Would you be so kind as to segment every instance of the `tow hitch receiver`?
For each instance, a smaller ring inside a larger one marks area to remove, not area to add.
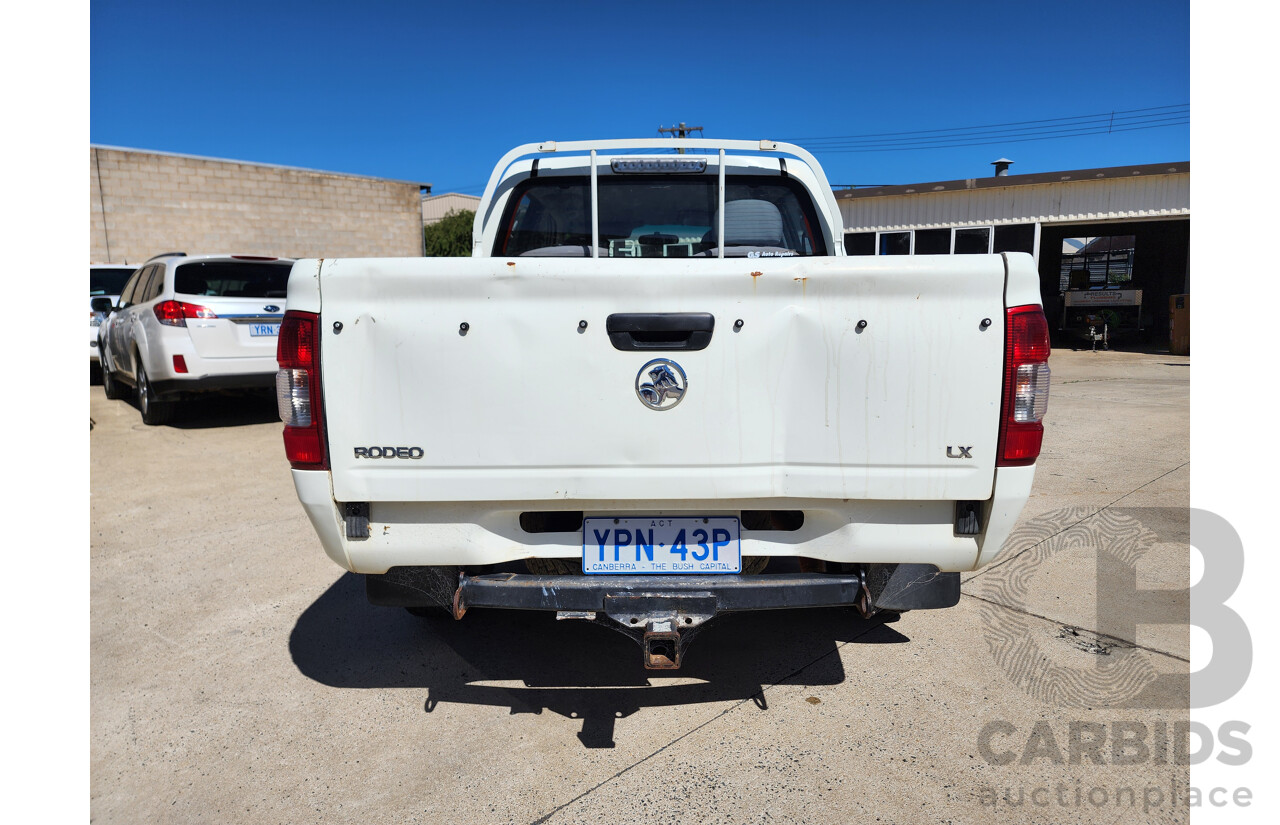
[[[644,665],[648,669],[677,669],[680,664],[680,633],[669,629],[674,625],[670,619],[650,622],[643,638]]]
[[[716,597],[710,592],[692,592],[679,594],[634,593],[609,595],[604,598],[604,611],[608,626],[634,639],[642,648],[645,667],[649,669],[675,669],[680,667],[683,650],[698,630],[715,616],[717,609]]]

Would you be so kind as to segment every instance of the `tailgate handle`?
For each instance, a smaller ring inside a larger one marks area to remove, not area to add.
[[[714,328],[714,316],[709,313],[614,313],[606,318],[606,330],[615,349],[626,351],[671,350],[693,351],[705,349],[711,341]]]

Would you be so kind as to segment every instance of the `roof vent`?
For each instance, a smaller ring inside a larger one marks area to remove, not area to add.
[[[1015,162],[1004,157],[991,162],[991,165],[995,166],[994,176],[1007,176],[1009,167]]]

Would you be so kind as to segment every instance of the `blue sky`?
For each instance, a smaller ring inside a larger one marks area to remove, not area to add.
[[[1150,2],[1006,3],[734,3],[436,2],[355,4],[324,2],[154,2],[150,0],[95,0],[90,7],[90,141],[100,143],[433,182],[436,191],[480,192],[494,162],[510,147],[528,141],[650,136],[680,121],[704,127],[704,137],[793,139],[815,152],[834,184],[909,183],[990,175],[992,159],[1013,158],[1012,174],[1189,160],[1187,110],[1134,112],[1189,104],[1189,14],[1187,5]],[[1057,120],[1115,111],[1120,124],[1154,126],[1163,113],[1176,125],[1041,140]],[[1033,122],[991,144],[933,148],[950,129]],[[892,151],[838,151],[825,137],[930,131],[895,137]]]

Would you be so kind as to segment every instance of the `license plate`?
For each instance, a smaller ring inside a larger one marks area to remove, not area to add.
[[[587,574],[728,574],[741,572],[739,521],[737,517],[637,517],[619,518],[584,518],[583,527],[583,571]]]
[[[250,327],[250,334],[253,337],[268,336],[278,336],[279,332],[280,324],[252,324]]]

